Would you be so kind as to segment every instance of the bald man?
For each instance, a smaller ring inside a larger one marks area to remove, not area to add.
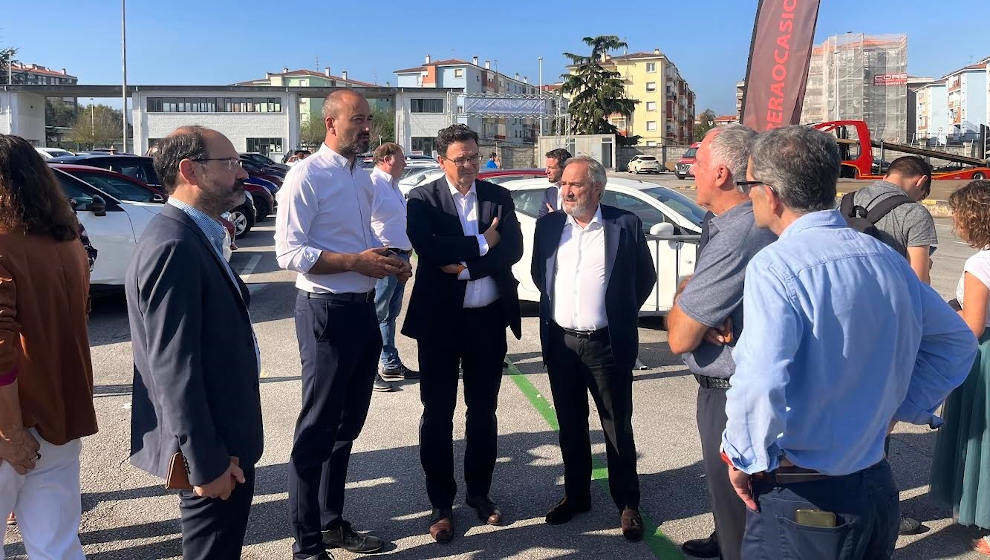
[[[295,322],[302,366],[302,400],[289,465],[288,493],[296,559],[328,560],[332,557],[327,549],[340,548],[359,553],[379,552],[385,541],[372,535],[356,533],[342,517],[346,473],[353,442],[358,436],[366,419],[382,345],[374,301],[376,280],[393,274],[403,283],[412,275],[408,262],[392,255],[378,243],[370,224],[374,189],[369,173],[354,162],[357,155],[368,150],[372,115],[367,100],[352,89],[341,89],[330,94],[324,102],[323,115],[327,133],[319,151],[290,168],[280,192],[275,235],[276,257],[281,267],[298,273],[296,281]]]
[[[172,479],[172,473],[185,471],[190,488],[180,490],[183,559],[239,559],[254,490],[254,466],[263,452],[263,433],[259,389],[260,359],[248,310],[251,294],[223,258],[225,230],[218,216],[243,202],[245,174],[236,149],[226,137],[213,130],[196,126],[180,128],[159,142],[153,163],[169,196],[168,204],[149,223],[138,244],[126,275],[125,285],[134,364],[133,396],[131,410],[131,463],[161,478]]]

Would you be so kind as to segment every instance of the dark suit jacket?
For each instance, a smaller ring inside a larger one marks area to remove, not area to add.
[[[544,197],[538,213],[538,218],[541,218],[552,211],[548,209],[548,204],[554,211],[561,210],[557,206],[559,186],[553,185],[546,188],[544,192]]]
[[[601,205],[605,239],[606,277],[605,305],[611,345],[615,360],[621,367],[631,369],[638,354],[638,313],[651,292],[656,280],[656,273],[651,254],[647,246],[640,219],[633,213],[606,205]],[[540,291],[541,337],[544,355],[548,355],[549,330],[553,324],[554,288],[557,252],[567,215],[558,210],[537,221],[531,270],[533,281]]]
[[[127,272],[125,288],[132,341],[134,371],[131,422],[131,463],[164,479],[172,454],[181,449],[188,463],[191,483],[198,486],[218,478],[229,466],[229,455],[238,457],[241,465],[254,465],[263,453],[263,434],[259,388],[259,373],[248,310],[249,292],[238,277],[234,283],[200,227],[181,210],[168,204],[149,224],[141,238]]]
[[[457,317],[463,306],[466,282],[439,269],[444,265],[466,262],[472,280],[490,276],[495,281],[505,321],[517,338],[521,338],[521,322],[516,280],[511,271],[512,265],[521,259],[523,251],[522,234],[509,191],[498,185],[481,180],[475,182],[478,204],[478,233],[486,231],[496,216],[501,215],[499,230],[501,241],[481,257],[476,237],[464,235],[455,204],[445,176],[435,181],[413,189],[408,196],[407,213],[407,232],[418,259],[413,287],[402,331],[404,335],[417,339],[432,335],[444,336],[459,328]]]

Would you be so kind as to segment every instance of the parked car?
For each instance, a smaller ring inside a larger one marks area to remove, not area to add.
[[[36,147],[36,151],[41,155],[43,159],[48,160],[57,157],[71,156],[75,155],[74,153],[60,148]]]
[[[128,155],[93,154],[77,154],[79,155],[54,158],[52,163],[65,163],[98,167],[111,170],[137,180],[147,185],[160,189],[162,188],[160,181],[153,167],[152,158],[144,156]]]
[[[433,181],[444,175],[443,169],[438,166],[434,167],[420,168],[406,168],[398,183],[399,190],[404,196],[408,196],[409,191],[416,187]]]
[[[101,168],[83,165],[50,163],[51,167],[65,172],[77,178],[82,180],[119,200],[140,203],[161,204],[165,202],[167,197],[163,191],[155,187],[150,186],[125,175]]]
[[[256,178],[250,177],[244,183],[245,190],[252,195],[255,211],[255,217],[248,229],[249,231],[255,222],[265,220],[272,213],[275,208],[275,198],[267,187],[260,184]]]
[[[91,286],[98,290],[103,287],[123,285],[126,270],[136,247],[137,241],[149,222],[162,208],[161,204],[143,204],[118,200],[108,194],[57,168],[53,168],[53,172],[63,192],[70,202],[79,220],[85,228],[93,246],[99,252],[90,275]]]
[[[658,273],[657,285],[640,311],[640,315],[664,315],[670,310],[679,280],[693,272],[697,254],[697,245],[686,241],[697,240],[706,211],[687,197],[671,189],[652,183],[628,179],[609,177],[602,203],[630,211],[640,217],[645,231],[654,236],[692,236],[684,241],[652,238],[648,242]],[[508,182],[502,185],[510,191],[523,234],[524,252],[522,259],[512,268],[519,283],[519,298],[526,301],[539,302],[540,293],[532,281],[530,271],[536,220],[543,202],[543,196],[547,183],[546,179],[527,179]]]
[[[689,147],[675,165],[675,173],[678,179],[682,180],[687,176],[694,176],[693,174],[692,167],[696,161],[696,155],[697,151],[700,146],[700,142],[695,142]]]
[[[227,219],[234,225],[234,238],[243,238],[253,227],[257,220],[257,213],[251,191],[245,190],[245,202],[228,212],[229,216]]]
[[[478,174],[478,178],[497,184],[502,184],[511,181],[521,179],[528,179],[538,177],[545,177],[545,169],[530,168],[528,169],[506,169],[483,171]]]
[[[269,167],[280,170],[284,173],[288,171],[289,166],[282,163],[279,163],[264,155],[256,152],[244,152],[239,154],[242,161],[248,160],[258,166]]]
[[[628,172],[637,174],[645,172],[659,174],[661,169],[658,161],[655,156],[641,155],[635,155],[629,162],[627,168]]]

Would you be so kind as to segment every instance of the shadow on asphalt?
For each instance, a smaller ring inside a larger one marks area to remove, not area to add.
[[[388,553],[388,557],[413,559],[470,554],[477,558],[524,557],[527,551],[535,548],[574,551],[563,556],[587,558],[628,545],[615,530],[618,525],[618,512],[604,488],[592,483],[593,511],[561,527],[546,526],[541,519],[563,493],[557,482],[562,475],[562,465],[548,457],[548,448],[557,446],[557,432],[548,431],[510,434],[499,436],[499,456],[491,497],[499,503],[509,523],[495,531],[474,529],[479,523],[471,509],[463,505],[463,481],[455,507],[455,539],[445,546],[426,541]],[[408,446],[392,449],[361,452],[352,455],[345,515],[360,530],[370,531],[390,541],[426,535],[429,512],[417,446]],[[642,510],[662,525],[663,521],[696,516],[708,510],[700,462],[679,469],[641,476]],[[80,533],[83,545],[151,539],[155,542],[87,555],[92,559],[158,558],[181,555],[180,520],[176,519]],[[287,498],[256,500],[244,545],[290,539]],[[167,495],[161,485],[112,492],[86,493],[82,495],[83,511],[90,511],[102,502],[115,502]],[[287,485],[287,464],[258,467],[256,477],[256,497],[284,495]],[[458,468],[462,463],[464,440],[454,442]],[[604,443],[601,430],[592,430],[592,445]],[[7,550],[11,555],[24,554],[19,542]],[[594,459],[604,464],[604,453],[598,453]]]

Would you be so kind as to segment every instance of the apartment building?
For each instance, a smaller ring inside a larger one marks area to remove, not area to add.
[[[341,71],[340,75],[331,74],[331,67],[325,67],[323,72],[304,69],[290,70],[284,67],[280,73],[266,73],[264,78],[239,83],[234,85],[243,86],[315,87],[343,87],[358,88],[377,87],[371,83],[350,79],[347,70]],[[321,122],[323,98],[299,98],[299,121],[302,126],[314,119]]]
[[[917,91],[915,97],[915,112],[916,118],[915,137],[908,140],[914,142],[925,142],[930,141],[940,144],[944,144],[950,131],[946,81],[941,79],[922,86]]]
[[[987,125],[990,108],[990,92],[988,92],[988,75],[987,68],[989,59],[952,71],[944,77],[946,84],[946,94],[948,110],[948,123],[951,135],[961,139],[967,139],[978,134],[981,125]]]
[[[68,74],[66,69],[62,67],[61,71],[53,70],[37,64],[20,64],[15,62],[11,64],[10,73],[10,83],[17,85],[75,85],[78,81],[77,77]],[[7,83],[7,74],[0,77],[0,82]]]
[[[695,117],[695,95],[674,64],[657,48],[650,52],[639,52],[614,56],[607,55],[602,65],[619,73],[625,86],[626,97],[638,101],[631,116],[614,115],[609,119],[625,136],[640,136],[639,145],[658,146],[669,144],[690,144],[693,140],[693,125]]]

